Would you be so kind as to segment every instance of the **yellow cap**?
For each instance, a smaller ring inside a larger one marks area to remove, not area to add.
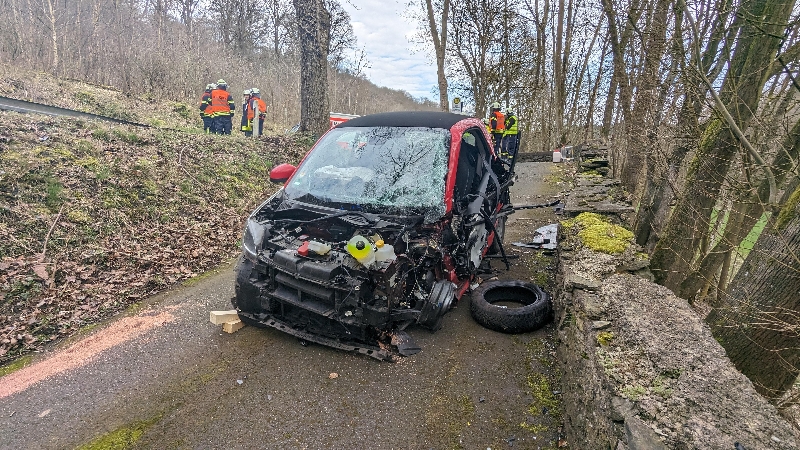
[[[377,248],[382,248],[384,245],[384,241],[381,239],[380,239],[376,241],[375,244]]]
[[[359,235],[355,235],[348,241],[346,245],[346,249],[351,256],[360,261],[366,258],[374,251],[372,248],[369,240],[363,236]]]

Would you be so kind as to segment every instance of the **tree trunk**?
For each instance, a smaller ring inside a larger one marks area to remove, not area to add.
[[[437,74],[439,94],[439,106],[442,111],[449,111],[448,84],[445,74],[445,59],[447,44],[447,29],[449,14],[450,0],[444,0],[441,14],[440,25],[438,28],[435,19],[432,0],[425,0],[429,27],[435,51],[437,67]]]
[[[307,131],[318,137],[322,135],[329,127],[327,96],[327,63],[330,26],[330,14],[325,8],[322,0],[293,0],[294,7],[296,12],[300,47],[300,62],[301,66],[300,83],[301,110],[300,131]]]
[[[51,68],[51,73],[56,75],[60,63],[59,58],[58,35],[56,25],[56,18],[53,0],[47,0],[46,7],[47,5],[47,15],[50,27],[51,49],[52,53]]]
[[[794,193],[771,229],[763,232],[731,284],[730,294],[722,307],[713,309],[707,319],[717,340],[722,344],[731,360],[741,372],[750,378],[757,390],[769,398],[776,399],[792,387],[800,371],[800,319],[800,275],[798,255],[800,251],[800,188]]]
[[[621,180],[627,191],[635,194],[635,198],[641,198],[641,191],[639,187],[642,176],[646,174],[645,167],[653,168],[654,153],[656,149],[656,130],[659,124],[657,118],[658,110],[663,105],[658,105],[660,78],[659,70],[666,46],[667,14],[672,0],[657,0],[652,20],[652,24],[649,28],[643,48],[643,71],[638,84],[636,99],[631,117],[637,118],[634,122],[626,120],[625,124],[628,143],[625,169],[622,174]],[[640,207],[639,212],[643,212]]]
[[[705,275],[716,271],[726,260],[726,256],[741,244],[764,213],[769,211],[769,184],[766,179],[762,179],[754,194],[734,204],[734,209],[730,216],[723,236],[711,251],[704,255],[698,269],[694,271],[682,282],[680,296],[684,298],[688,298],[696,293]],[[798,120],[784,139],[781,148],[771,166],[775,176],[776,185],[780,188],[784,183],[792,168],[792,164],[800,157],[800,122]],[[720,285],[717,289],[724,289],[725,285]]]
[[[711,119],[701,140],[681,197],[667,224],[664,235],[656,247],[650,263],[657,281],[678,294],[680,285],[689,273],[698,246],[707,236],[709,229],[709,219],[731,162],[739,147],[739,143],[733,132],[720,117]],[[744,3],[739,14],[750,19],[743,24],[722,89],[721,96],[723,103],[741,129],[746,129],[759,102],[770,64],[775,57],[786,24],[794,3],[777,0],[768,0],[761,2]]]

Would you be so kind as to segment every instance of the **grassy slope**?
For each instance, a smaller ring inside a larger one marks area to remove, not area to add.
[[[237,136],[218,136],[130,127],[94,122],[0,112],[0,364],[124,309],[129,304],[212,267],[236,254],[245,216],[277,187],[268,182],[268,170],[274,164],[297,161],[306,149],[289,138],[274,136],[255,140]],[[182,120],[182,108],[169,109],[175,103],[151,103],[150,108],[164,113],[162,121],[192,128],[194,120]],[[130,110],[123,97],[96,88],[95,98],[110,98],[114,109]],[[68,87],[63,92],[84,92],[87,86],[59,82]],[[153,123],[139,115],[128,119]],[[102,108],[87,111],[103,113]]]

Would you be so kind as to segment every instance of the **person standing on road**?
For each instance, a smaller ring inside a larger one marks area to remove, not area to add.
[[[249,108],[251,96],[251,89],[243,90],[243,96],[241,124],[240,130],[247,136],[252,135],[252,127],[248,119],[249,113]]]
[[[496,152],[500,152],[501,148],[501,143],[503,136],[505,125],[505,118],[501,110],[500,102],[495,102],[491,105],[490,122],[494,143],[494,148]]]
[[[231,95],[227,90],[228,86],[224,79],[220,79],[217,83],[217,89],[213,90],[211,96],[211,106],[213,110],[214,118],[214,132],[218,134],[222,134],[231,135],[232,123],[235,107],[235,103]]]
[[[205,133],[213,133],[213,117],[210,110],[207,110],[210,104],[211,94],[214,89],[216,89],[216,85],[212,83],[211,84],[207,84],[204,92],[201,98],[200,107],[200,115],[203,122],[204,130]]]
[[[510,161],[515,157],[519,143],[518,120],[514,112],[511,108],[507,108],[506,111],[503,136],[502,141],[502,146],[501,157]]]
[[[251,91],[251,98],[247,114],[248,119],[251,129],[251,136],[257,112],[258,115],[258,136],[263,135],[263,127],[266,114],[266,104],[260,97],[260,90],[254,87]]]

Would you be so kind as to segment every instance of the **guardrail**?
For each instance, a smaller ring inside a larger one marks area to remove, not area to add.
[[[146,128],[155,128],[150,125],[143,124],[105,116],[43,104],[0,96],[0,110],[13,111],[23,113],[34,113],[55,116],[62,116],[80,118],[92,120],[100,120]]]

